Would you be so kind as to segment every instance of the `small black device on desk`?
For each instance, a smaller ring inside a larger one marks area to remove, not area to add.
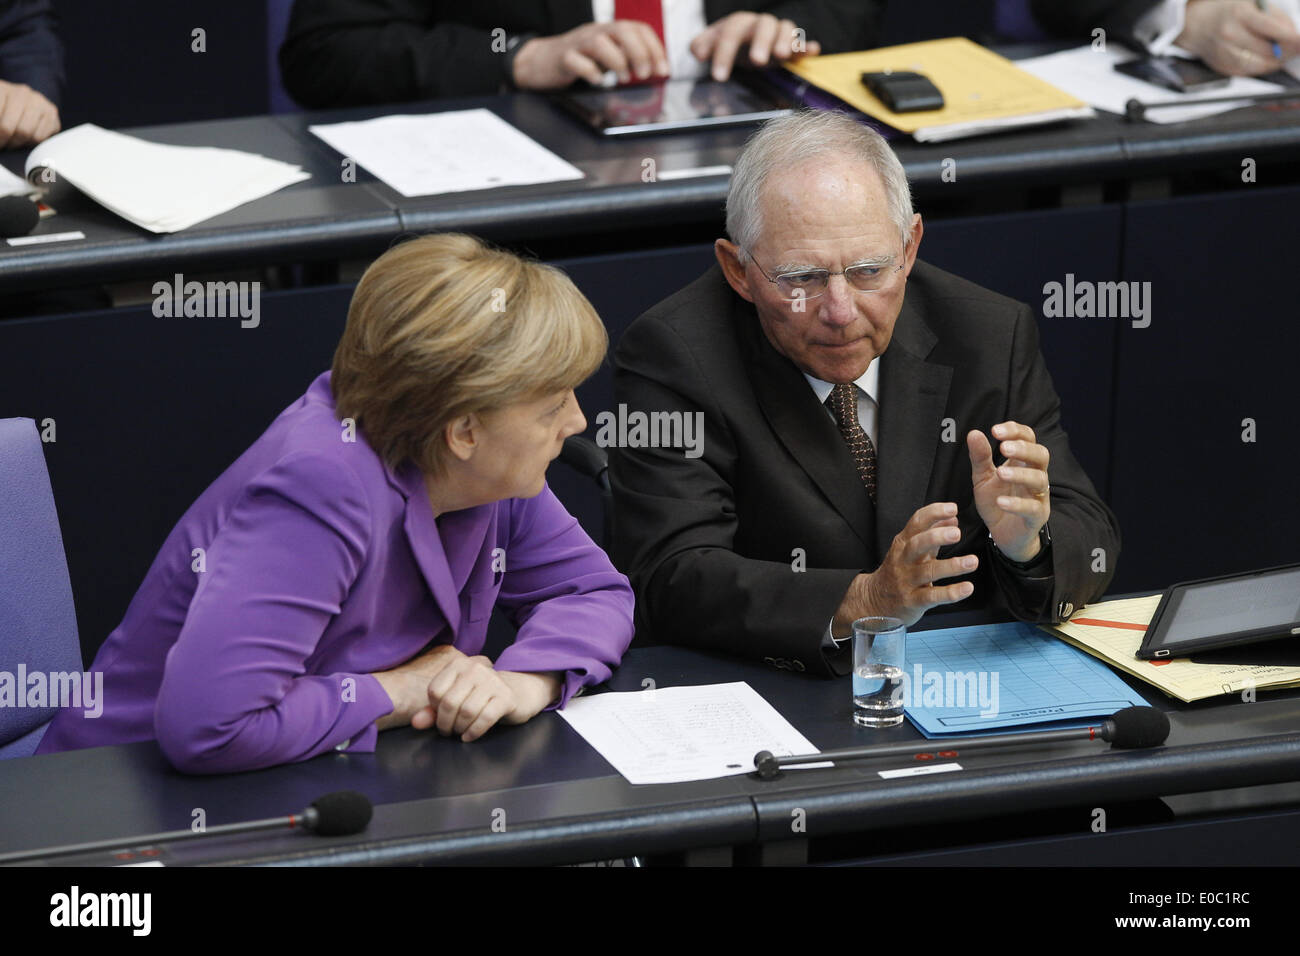
[[[1169,56],[1149,56],[1114,65],[1115,70],[1138,79],[1181,93],[1213,90],[1227,85],[1229,77],[1219,73],[1200,60]]]
[[[892,112],[901,113],[937,110],[943,108],[944,100],[940,91],[929,78],[919,73],[903,71],[865,72],[861,74],[861,83]]]
[[[1166,591],[1154,615],[1136,656],[1144,660],[1168,659],[1254,644],[1260,652],[1254,663],[1278,663],[1274,658],[1278,653],[1292,652],[1300,642],[1300,563],[1263,570],[1175,584]],[[1267,651],[1259,642],[1274,642]],[[1249,658],[1234,654],[1243,663]]]

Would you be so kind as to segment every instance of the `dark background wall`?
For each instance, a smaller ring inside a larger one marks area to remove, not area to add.
[[[67,81],[61,116],[65,129],[86,121],[113,128],[268,113],[267,4],[258,0],[237,0],[225,3],[209,0],[104,2],[100,0],[54,0],[64,44]],[[206,30],[206,53],[191,52],[191,31],[197,27]]]

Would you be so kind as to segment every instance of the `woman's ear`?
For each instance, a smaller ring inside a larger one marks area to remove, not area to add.
[[[481,424],[474,414],[467,414],[456,419],[445,426],[443,435],[449,450],[454,457],[462,461],[468,461],[476,451],[479,437],[478,432]]]

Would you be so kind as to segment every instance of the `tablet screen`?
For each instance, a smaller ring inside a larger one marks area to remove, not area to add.
[[[566,91],[562,97],[578,107],[592,125],[605,130],[645,130],[657,127],[688,127],[694,124],[713,124],[729,120],[755,119],[785,112],[747,89],[733,82],[705,80],[675,80],[614,89]]]
[[[1214,636],[1269,629],[1284,633],[1300,620],[1300,567],[1292,567],[1253,576],[1191,585],[1177,591],[1170,606],[1162,616],[1165,624],[1161,646],[1175,651],[1180,644]]]

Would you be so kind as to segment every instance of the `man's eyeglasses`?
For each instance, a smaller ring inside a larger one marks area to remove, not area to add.
[[[751,255],[751,260],[767,280],[776,285],[779,293],[786,299],[791,301],[814,298],[825,293],[832,275],[843,275],[847,283],[857,292],[871,293],[883,291],[903,267],[903,263],[894,264],[893,256],[882,262],[853,265],[839,273],[824,269],[813,269],[784,273],[771,277]]]

